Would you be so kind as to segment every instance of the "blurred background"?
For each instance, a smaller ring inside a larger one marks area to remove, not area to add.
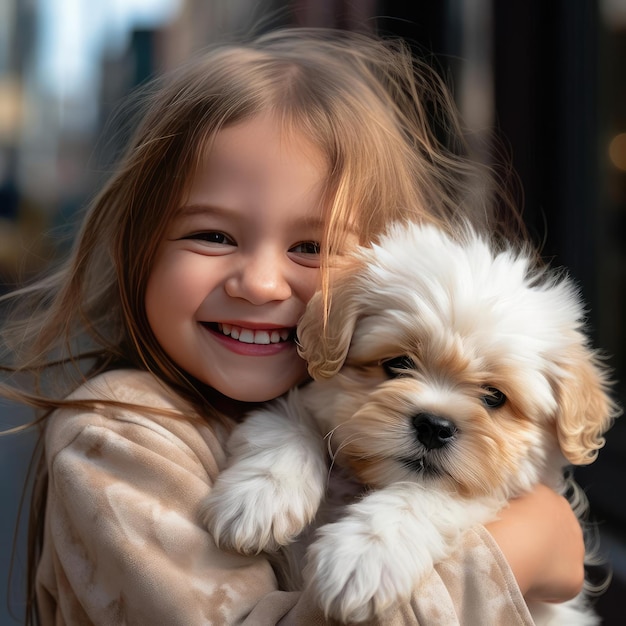
[[[173,68],[214,41],[253,30],[265,30],[289,24],[368,30],[403,37],[445,74],[476,144],[478,157],[495,164],[503,156],[490,141],[492,128],[506,148],[522,183],[524,215],[528,228],[553,264],[568,266],[589,305],[589,324],[594,343],[609,355],[618,380],[623,382],[626,365],[625,317],[626,267],[626,0],[400,0],[0,0],[0,294],[41,270],[65,250],[81,209],[96,191],[120,146],[114,128],[106,124],[120,103],[134,88],[154,75]],[[577,479],[586,488],[613,573],[613,583],[597,605],[605,624],[623,624],[626,570],[626,418],[616,423],[596,464],[577,471]],[[34,437],[29,433],[0,438],[0,588],[6,589],[19,501]],[[9,600],[20,617],[25,566],[24,524],[20,523]],[[0,406],[0,429],[24,422],[29,414],[3,402]],[[11,616],[3,593],[0,602],[0,625],[21,623]],[[624,383],[619,383],[615,392],[624,405]]]

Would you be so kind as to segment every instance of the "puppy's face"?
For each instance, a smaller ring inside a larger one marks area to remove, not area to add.
[[[533,274],[528,259],[509,252],[494,253],[487,243],[468,233],[459,244],[430,226],[394,227],[376,248],[360,250],[338,274],[333,286],[330,315],[325,329],[320,327],[321,297],[314,298],[298,330],[303,354],[317,383],[314,408],[332,430],[331,446],[364,482],[378,487],[400,480],[422,481],[469,496],[498,492],[508,497],[547,477],[566,462],[581,464],[592,462],[616,409],[607,394],[608,379],[581,331],[582,308],[577,294],[568,280]]]

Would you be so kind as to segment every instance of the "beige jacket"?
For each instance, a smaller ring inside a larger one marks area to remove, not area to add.
[[[61,410],[52,416],[46,430],[46,452],[50,479],[43,555],[38,569],[37,588],[40,613],[44,625],[119,624],[173,626],[220,625],[327,624],[305,593],[279,591],[272,568],[263,556],[252,558],[221,552],[198,520],[198,504],[206,496],[225,461],[224,436],[214,428],[142,411],[107,407],[98,412]],[[384,620],[384,625],[527,625],[533,622],[507,563],[486,529],[479,527],[467,534],[462,550],[443,563],[416,589],[411,604],[401,606]],[[150,407],[181,408],[176,396],[147,373],[126,370],[108,373],[89,382],[73,395],[84,398],[108,398]]]

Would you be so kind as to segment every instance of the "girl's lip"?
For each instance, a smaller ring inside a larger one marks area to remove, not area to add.
[[[222,320],[224,321],[207,322],[203,322],[207,324],[226,324],[252,330],[272,330],[276,329],[278,330],[285,329],[290,330],[294,327],[287,327],[276,324],[259,322],[255,322],[236,320]]]

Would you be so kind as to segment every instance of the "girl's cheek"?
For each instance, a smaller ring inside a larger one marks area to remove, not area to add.
[[[318,277],[314,280],[310,281],[307,287],[304,300],[307,304],[313,296],[317,290],[321,288],[321,274],[318,273]]]

